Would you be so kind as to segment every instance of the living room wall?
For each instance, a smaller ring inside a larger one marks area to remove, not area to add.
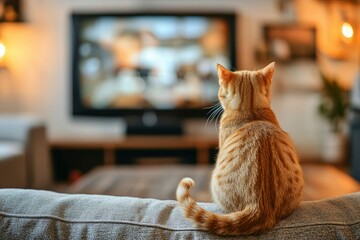
[[[70,45],[69,14],[73,11],[117,11],[156,10],[193,10],[205,11],[216,10],[223,11],[234,10],[241,15],[240,26],[241,30],[239,40],[241,52],[237,53],[240,58],[241,66],[253,68],[254,62],[252,49],[254,48],[252,39],[259,34],[257,26],[261,21],[274,20],[281,16],[274,1],[220,1],[190,1],[186,0],[166,1],[146,1],[84,0],[69,1],[57,0],[52,1],[33,0],[24,2],[24,10],[26,22],[18,24],[6,24],[3,29],[3,34],[8,43],[8,52],[7,61],[9,73],[6,77],[2,76],[3,85],[8,89],[7,94],[3,94],[2,105],[2,112],[27,112],[40,116],[46,121],[51,138],[75,136],[119,136],[123,131],[124,127],[119,119],[74,118],[71,116],[70,101]]]
[[[69,14],[73,11],[80,11],[84,12],[154,10],[165,11],[169,10],[230,11],[236,11],[241,17],[239,21],[238,51],[237,55],[241,67],[253,69],[256,65],[254,53],[256,46],[260,38],[262,23],[272,21],[294,21],[298,19],[302,21],[312,23],[316,21],[313,14],[309,14],[309,3],[311,9],[319,8],[319,3],[312,1],[307,1],[307,8],[302,1],[285,1],[269,0],[254,1],[250,0],[242,1],[225,0],[221,1],[209,0],[192,1],[188,0],[124,0],[120,1],[116,0],[56,0],[50,1],[36,0],[24,1],[24,11],[26,22],[18,24],[4,24],[2,28],[2,36],[7,42],[8,47],[7,62],[8,70],[6,74],[2,73],[0,78],[1,100],[0,112],[30,113],[40,116],[47,123],[50,138],[54,138],[75,136],[90,137],[94,136],[99,137],[118,137],[124,130],[124,124],[118,119],[76,118],[71,117],[70,98],[70,45]],[[281,10],[280,2],[285,4]]]

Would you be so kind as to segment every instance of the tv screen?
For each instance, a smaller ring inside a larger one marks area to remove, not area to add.
[[[214,104],[217,98],[218,82],[216,67],[218,63],[228,67],[235,67],[235,14],[193,14],[135,13],[133,14],[72,14],[72,18],[73,90],[73,111],[75,115],[120,115],[137,113],[144,110],[173,113],[177,110],[198,110]]]

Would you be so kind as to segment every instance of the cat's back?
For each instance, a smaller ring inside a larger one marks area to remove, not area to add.
[[[259,189],[268,189],[264,192],[274,194],[272,206],[277,215],[283,217],[289,214],[300,202],[303,186],[302,172],[294,146],[288,134],[279,127],[272,123],[267,121],[253,121],[242,126],[235,131],[225,140],[222,148],[220,149],[212,180],[212,190],[214,200],[226,209],[233,211],[244,208],[247,204],[253,204],[264,196],[259,196]],[[226,195],[223,200],[220,196]],[[234,183],[233,179],[238,179]],[[231,200],[229,204],[229,196]]]
[[[246,163],[251,164],[251,162],[258,162],[259,158],[264,159],[268,159],[266,161],[273,159],[277,160],[278,159],[288,160],[289,155],[293,163],[298,161],[294,145],[289,136],[289,135],[278,126],[268,121],[259,121],[253,121],[245,124],[240,127],[233,129],[232,133],[222,139],[223,143],[219,149],[219,153],[217,161],[217,166],[222,165],[220,169],[224,169],[224,167],[230,168],[239,164],[242,165]],[[284,153],[289,153],[288,156],[284,156]]]
[[[259,147],[264,143],[274,145],[280,144],[293,148],[293,144],[288,134],[277,125],[268,121],[264,121],[258,120],[260,121],[253,121],[246,124],[237,129],[230,135],[224,140],[224,147],[237,143],[246,147],[246,145],[253,145],[252,149]]]

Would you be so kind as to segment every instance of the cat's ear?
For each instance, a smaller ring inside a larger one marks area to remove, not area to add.
[[[224,80],[226,82],[229,81],[234,77],[234,73],[227,69],[223,66],[220,64],[218,64],[217,67],[217,71],[219,79],[219,85],[221,85]]]
[[[266,83],[270,85],[272,80],[272,78],[275,68],[275,62],[273,62],[271,63],[262,69],[260,71],[262,75],[262,77],[266,82]]]

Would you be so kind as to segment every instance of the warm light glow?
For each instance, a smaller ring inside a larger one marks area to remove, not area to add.
[[[3,56],[4,58],[4,56],[6,52],[6,48],[4,44],[0,42],[0,60]]]
[[[345,38],[350,40],[351,39],[352,39],[354,33],[353,31],[353,27],[351,26],[352,25],[346,22],[344,22],[342,26],[342,33]]]

